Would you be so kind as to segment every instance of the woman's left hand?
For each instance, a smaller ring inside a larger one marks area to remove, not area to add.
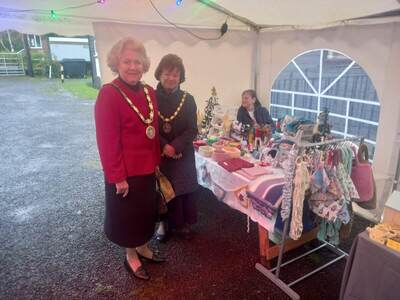
[[[129,191],[129,185],[125,179],[124,181],[116,183],[116,194],[122,194],[123,199],[125,197],[126,197]]]
[[[175,148],[172,146],[168,144],[166,144],[163,149],[163,154],[167,156],[168,157],[172,157],[176,155]]]

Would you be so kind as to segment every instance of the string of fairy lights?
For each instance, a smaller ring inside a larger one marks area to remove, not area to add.
[[[70,10],[97,5],[99,4],[103,4],[107,1],[105,0],[95,0],[97,1],[93,1],[79,5],[71,6],[55,9],[12,9],[8,8],[0,7],[1,11],[7,12],[10,13],[30,13],[28,12],[37,13],[41,13],[50,14],[51,19],[57,20],[59,17],[59,13],[62,12]]]
[[[85,7],[87,7],[106,4],[107,0],[97,0],[77,5],[53,9],[15,9],[0,7],[0,11],[8,13],[35,13],[43,15],[50,15],[51,20],[58,20],[60,17],[60,13]],[[176,28],[184,31],[198,39],[203,40],[217,40],[221,38],[227,32],[228,28],[227,22],[229,15],[220,28],[219,36],[214,38],[202,37],[190,30],[186,28],[179,26],[165,17],[155,5],[152,0],[148,0],[150,4],[157,14],[168,23]],[[175,0],[176,7],[182,6],[184,0]]]
[[[100,4],[105,4],[107,0],[95,0],[97,1],[93,1],[79,5],[65,7],[57,9],[52,9],[48,10],[44,9],[13,9],[2,7],[0,7],[1,10],[5,12],[17,13],[38,12],[42,13],[45,12],[49,13],[51,18],[54,19],[58,19],[59,15],[58,13],[65,11],[70,10],[78,9],[79,8],[92,6]],[[176,0],[175,2],[177,6],[181,6],[183,2],[183,0]]]

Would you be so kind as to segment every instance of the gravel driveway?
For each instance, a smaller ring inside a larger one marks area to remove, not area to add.
[[[65,92],[48,93],[55,82],[45,80],[24,78],[10,79],[0,78],[0,250],[0,299],[220,299],[288,299],[285,294],[254,269],[254,265],[258,260],[257,226],[252,223],[250,233],[246,233],[246,217],[216,201],[208,191],[202,190],[199,194],[199,222],[195,229],[197,233],[196,237],[191,243],[173,239],[165,245],[152,244],[168,254],[168,262],[162,265],[145,265],[153,279],[146,283],[133,280],[123,268],[123,250],[107,241],[103,234],[103,176],[101,171],[96,147],[93,114],[94,101],[78,99]],[[311,278],[297,285],[295,289],[306,299],[337,299],[345,262],[340,262]],[[323,255],[289,268],[284,274],[290,278],[323,260]],[[353,231],[353,235],[365,228],[366,222],[360,221]],[[351,243],[350,239],[345,246],[348,250]]]

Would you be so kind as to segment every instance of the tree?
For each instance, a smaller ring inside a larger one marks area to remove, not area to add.
[[[212,94],[210,98],[206,101],[206,106],[204,110],[204,117],[202,121],[202,127],[207,133],[210,128],[211,122],[211,121],[213,117],[214,111],[215,106],[218,105],[218,100],[216,90],[214,86],[212,89]]]
[[[5,31],[0,32],[0,51],[3,52],[13,52],[10,50],[14,49],[15,52],[17,52],[23,49],[24,49],[23,39],[22,38],[22,34],[16,31],[12,30],[8,30],[8,31],[9,32]],[[11,40],[11,45],[10,43]]]

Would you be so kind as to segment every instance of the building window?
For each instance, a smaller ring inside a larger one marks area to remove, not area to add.
[[[41,49],[42,47],[41,39],[39,35],[35,35],[29,34],[28,37],[29,44],[30,48],[37,49]]]
[[[375,149],[379,120],[380,106],[375,88],[369,77],[360,65],[346,55],[332,50],[319,49],[305,52],[294,58],[280,73],[274,82],[272,87],[270,101],[270,109],[272,117],[276,119],[289,115],[306,118],[315,121],[319,113],[325,109],[329,111],[329,122],[332,126],[332,133],[339,137],[363,136],[370,151],[370,156],[373,157]]]

